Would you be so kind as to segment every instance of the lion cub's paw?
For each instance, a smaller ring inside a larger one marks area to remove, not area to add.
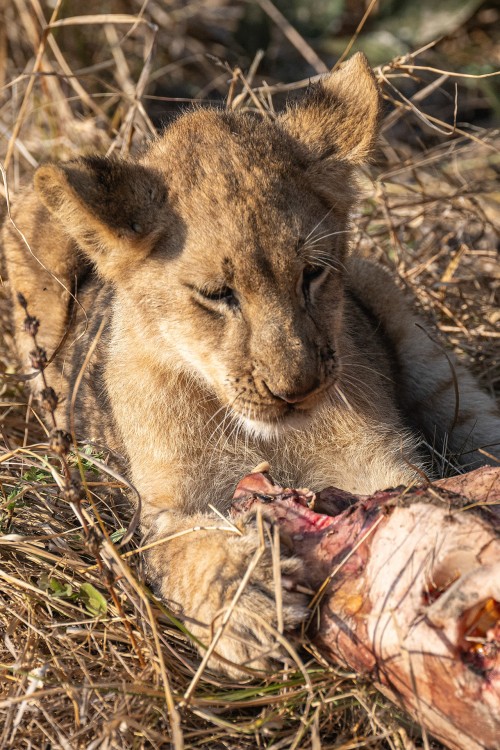
[[[278,662],[289,654],[284,644],[298,629],[307,616],[307,596],[295,587],[308,584],[304,563],[292,555],[282,542],[274,553],[268,538],[262,546],[262,538],[254,519],[250,515],[244,519],[243,535],[215,532],[202,532],[196,551],[191,545],[190,563],[196,557],[198,562],[190,583],[184,575],[183,584],[172,585],[172,579],[165,579],[161,587],[163,596],[171,602],[180,605],[185,617],[186,626],[207,648],[227,618],[223,633],[217,642],[214,653],[209,662],[210,667],[234,677],[241,677],[250,672],[238,668],[247,667],[251,670],[274,671],[278,666]],[[275,581],[273,555],[279,555],[279,575]],[[248,578],[238,596],[238,590],[248,571]]]
[[[223,575],[216,609],[211,619],[211,633],[213,637],[229,611],[229,618],[223,634],[214,651],[224,659],[214,657],[210,663],[212,667],[223,671],[232,676],[242,676],[238,665],[269,672],[276,669],[277,663],[290,655],[284,643],[298,633],[301,623],[307,618],[307,596],[296,589],[297,585],[306,583],[306,575],[303,562],[289,553],[287,549],[280,545],[279,554],[280,581],[275,580],[272,552],[269,543],[265,546],[237,602],[232,604],[239,585],[255,557],[261,541],[257,529],[247,529],[245,534],[233,547],[235,556],[228,568],[233,567],[233,575]]]

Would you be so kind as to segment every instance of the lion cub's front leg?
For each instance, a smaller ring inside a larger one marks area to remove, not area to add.
[[[236,527],[207,514],[184,516],[174,511],[165,511],[159,514],[147,538],[147,543],[165,539],[147,553],[148,576],[157,591],[173,609],[183,615],[188,630],[207,647],[228,614],[229,618],[209,665],[236,678],[242,674],[239,666],[268,671],[287,653],[276,630],[281,623],[285,637],[299,626],[306,616],[306,597],[295,590],[295,584],[307,582],[303,562],[291,555],[282,542],[279,547],[281,581],[276,581],[273,572],[273,553],[268,534],[262,534],[263,525],[253,512],[240,516]],[[281,593],[277,597],[277,586]]]

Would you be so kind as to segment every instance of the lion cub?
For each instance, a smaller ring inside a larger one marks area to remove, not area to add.
[[[66,420],[73,386],[98,329],[102,332],[77,395],[75,411],[79,438],[103,442],[127,456],[131,480],[142,494],[142,528],[149,542],[173,536],[150,550],[147,561],[150,579],[164,599],[185,617],[191,632],[206,644],[229,605],[260,539],[254,516],[242,519],[242,534],[221,529],[223,522],[208,506],[227,511],[235,482],[262,460],[270,461],[276,479],[285,485],[318,487],[331,484],[359,494],[414,481],[424,463],[417,442],[421,430],[439,450],[445,444],[468,467],[483,461],[473,449],[499,442],[500,420],[492,402],[457,364],[461,408],[456,416],[453,378],[444,355],[417,326],[406,303],[382,268],[349,257],[349,215],[357,193],[353,170],[367,159],[376,142],[380,108],[379,90],[364,55],[359,54],[310,89],[301,101],[273,120],[246,114],[201,109],[182,115],[134,161],[92,157],[38,168],[32,189],[22,195],[13,214],[32,251],[8,221],[3,232],[3,253],[12,292],[26,297],[30,313],[41,320],[39,339],[50,357],[69,328],[70,334],[45,373],[61,399],[59,422]],[[238,675],[238,665],[267,670],[281,651],[273,631],[278,621],[270,549],[266,549],[231,615],[229,625],[217,647],[217,667]],[[307,578],[298,561],[282,548],[282,617],[285,633],[294,630],[304,617],[306,601],[294,584]],[[30,337],[22,330],[23,309],[13,303],[18,355],[29,372]],[[42,387],[39,377],[29,381],[36,394]],[[71,289],[77,294],[79,305],[71,304]]]

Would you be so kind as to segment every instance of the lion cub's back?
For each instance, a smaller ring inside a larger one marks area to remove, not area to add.
[[[437,451],[437,457],[446,454],[457,464],[470,468],[490,462],[484,451],[500,459],[500,414],[494,399],[483,392],[473,377],[463,365],[437,341],[435,333],[426,333],[424,322],[413,311],[414,300],[398,288],[389,273],[381,266],[360,258],[352,258],[349,262],[349,285],[354,295],[377,321],[393,357],[396,392],[399,404],[410,426],[422,432],[431,448]]]

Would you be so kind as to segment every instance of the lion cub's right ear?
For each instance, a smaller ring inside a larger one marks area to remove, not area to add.
[[[65,231],[83,250],[96,265],[99,272],[108,279],[115,279],[125,270],[148,255],[165,228],[166,215],[165,207],[167,191],[160,173],[136,163],[100,157],[87,157],[58,165],[48,164],[39,168],[35,174],[34,182],[36,191],[42,202],[60,223]]]
[[[377,142],[381,112],[381,93],[374,75],[364,54],[358,52],[336,70],[315,83],[295,106],[290,106],[277,120],[303,149],[307,172],[317,191],[329,202],[345,213],[353,201],[354,193],[350,176],[354,167],[364,164],[369,158]]]

